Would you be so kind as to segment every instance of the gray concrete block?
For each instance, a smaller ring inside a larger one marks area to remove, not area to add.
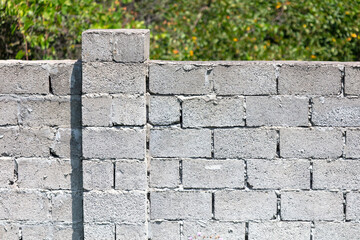
[[[19,232],[19,228],[18,226],[13,224],[1,223],[0,226],[0,239],[13,240],[18,240],[19,238],[18,234]]]
[[[214,81],[215,91],[217,94],[224,95],[255,95],[276,94],[276,79],[275,68],[272,63],[261,63],[257,62],[251,63],[247,62],[246,64],[233,65],[225,66],[215,66],[209,78]]]
[[[198,98],[184,99],[182,106],[183,120],[183,127],[214,127],[237,126],[244,126],[245,124],[244,120],[245,116],[244,109],[244,98],[240,97],[238,98],[220,98],[212,99]]]
[[[144,96],[128,95],[114,95],[112,102],[112,121],[114,125],[134,125],[141,126],[146,124],[146,102]]]
[[[150,99],[149,118],[149,122],[154,125],[168,125],[178,123],[180,122],[180,104],[179,100],[175,97],[171,96],[151,96]]]
[[[81,61],[67,60],[60,61],[49,61],[50,71],[50,80],[52,93],[56,95],[80,95],[82,86],[82,65]]]
[[[151,93],[166,94],[207,94],[211,92],[212,87],[209,79],[208,72],[209,66],[201,66],[187,63],[187,62],[182,63],[180,62],[151,62],[149,66],[149,84]]]
[[[345,189],[347,190],[360,189],[360,178],[359,174],[360,170],[360,160],[340,160],[330,161],[318,160],[313,162],[313,189]]]
[[[265,240],[286,240],[290,239],[299,240],[306,240],[310,239],[310,232],[311,224],[308,222],[278,222],[272,221],[274,222],[264,222],[260,223],[252,222],[249,223],[249,240],[260,240],[258,239]]]
[[[131,160],[133,161],[116,161],[115,166],[115,189],[124,190],[146,190],[147,186],[147,167],[145,161],[137,161]]]
[[[49,76],[48,67],[45,62],[36,61],[32,62],[28,61],[0,61],[0,94],[49,94]]]
[[[0,188],[8,188],[12,186],[10,185],[13,185],[15,180],[14,176],[15,164],[14,159],[5,157],[1,157],[0,160]]]
[[[54,191],[56,192],[52,192],[51,201],[52,206],[51,211],[52,220],[54,221],[61,222],[72,223],[74,224],[82,222],[82,192],[58,191]]]
[[[281,219],[284,220],[308,221],[319,220],[335,220],[339,221],[343,219],[343,197],[341,192],[307,191],[309,192],[281,192]]]
[[[20,158],[16,160],[17,166],[18,178],[17,183],[20,188],[43,189],[71,189],[71,172],[72,174],[71,162],[68,160],[53,159],[35,158]]]
[[[160,222],[156,221],[158,222],[150,222],[149,225],[149,238],[152,240],[180,240],[180,224],[177,222],[163,222],[165,221]]]
[[[147,233],[147,229],[145,224],[132,224],[134,225],[128,224],[117,224],[116,227],[116,240],[118,240],[129,239],[131,236],[131,239],[136,240],[148,240]]]
[[[57,129],[54,141],[52,142],[51,149],[50,149],[53,155],[63,158],[71,158],[73,164],[75,160],[81,156],[81,140],[82,142],[81,135],[81,129],[80,129],[61,128]]]
[[[345,94],[350,95],[360,95],[360,80],[359,82],[360,76],[360,66],[357,64],[355,63],[351,66],[345,65]]]
[[[196,222],[184,221],[183,232],[185,239],[190,239],[191,236],[193,240],[194,239],[220,239],[243,240],[245,237],[245,223],[233,222],[228,222],[206,221],[198,221]]]
[[[331,239],[342,240],[359,240],[360,225],[359,223],[343,222],[338,223],[332,222],[316,222],[315,224],[314,235],[314,239],[319,240],[327,240]]]
[[[211,157],[211,130],[207,129],[188,129],[169,128],[165,129],[155,129],[151,130],[150,135],[150,152],[153,157]]]
[[[121,223],[119,222],[137,223],[146,222],[146,212],[147,204],[146,193],[134,192],[120,192],[112,190],[114,191],[102,192],[97,192],[93,191],[84,193],[84,223],[95,222],[110,222]]]
[[[327,64],[306,62],[302,63],[297,62],[295,63],[282,63],[279,71],[278,86],[279,90],[279,94],[290,95],[338,95],[341,91],[341,66],[337,66],[336,64]]]
[[[346,158],[360,158],[360,144],[359,146],[360,138],[360,131],[358,130],[346,130],[346,142],[344,150],[344,155],[345,153]]]
[[[1,97],[0,100],[0,125],[16,125],[18,122],[18,110],[19,112],[18,102],[15,98],[5,97]]]
[[[43,225],[29,224],[30,225],[25,225],[21,226],[21,234],[23,237],[23,239],[28,239],[32,240],[39,239],[50,239],[51,237],[51,233],[50,226],[46,224],[47,225]]]
[[[214,129],[214,149],[215,158],[274,158],[276,155],[277,135],[276,131],[272,130],[254,129]]]
[[[341,127],[360,126],[360,99],[340,98],[327,98],[322,97],[313,99],[312,120],[313,124],[319,126],[337,126]]]
[[[82,98],[82,122],[83,126],[111,126],[112,124],[112,97],[108,95],[95,96],[83,95]]]
[[[115,225],[113,224],[84,224],[84,240],[95,240],[93,239],[100,240],[115,240]]]
[[[83,63],[82,69],[83,73],[83,83],[82,87],[83,93],[116,93],[141,94],[145,92],[146,85],[147,65],[143,64],[131,64],[109,63],[93,62],[91,63]]]
[[[275,218],[277,210],[277,198],[275,192],[267,191],[216,191],[215,194],[215,219],[223,220],[236,221],[263,220],[269,220]]]
[[[245,188],[244,179],[244,174],[245,166],[243,160],[225,160],[189,159],[184,159],[183,162],[182,172],[183,176],[183,184],[184,188]]]
[[[111,161],[107,161],[103,160],[102,161],[90,160],[84,160],[83,163],[83,188],[89,190],[103,190],[110,189],[113,187],[114,181],[113,177],[114,175],[114,165]]]
[[[307,160],[282,160],[284,159],[268,160],[254,160],[247,160],[247,169],[248,183],[255,189],[310,189],[310,162]]]
[[[358,192],[351,192],[346,194],[346,220],[360,221],[360,193]]]
[[[292,128],[287,129],[283,128],[285,129],[280,129],[280,153],[281,157],[290,158],[337,158],[342,155],[343,147],[343,138],[341,130],[330,128],[313,128],[309,129],[301,128]]]
[[[0,205],[2,206],[0,209],[0,218],[3,219],[15,221],[36,221],[41,222],[50,220],[50,199],[48,195],[44,192],[32,191],[10,190],[0,190]]]
[[[123,62],[143,62],[149,59],[150,31],[146,29],[91,29],[82,33],[82,60],[86,62],[99,61],[112,62],[110,61]]]
[[[212,213],[211,193],[207,192],[181,191],[166,191],[162,192],[150,192],[150,219],[166,219],[171,220],[186,219],[190,219],[194,220],[196,219],[207,220],[211,219]]]
[[[307,97],[284,96],[250,96],[246,98],[246,122],[247,126],[308,126],[308,105],[309,101]]]
[[[80,227],[78,227],[75,225],[58,225],[53,228],[53,239],[63,240],[74,239],[83,239],[83,232]]]
[[[150,164],[150,185],[151,187],[162,188],[166,187],[169,188],[175,188],[180,184],[179,173],[179,160],[167,159],[151,159]]]
[[[83,154],[84,158],[132,158],[143,159],[145,156],[146,143],[145,134],[145,130],[141,129],[119,128],[85,128],[83,131]]]
[[[30,157],[48,157],[50,154],[49,148],[51,144],[52,140],[54,136],[53,130],[47,127],[37,128],[30,128],[8,127],[0,127],[0,155],[5,156]]]

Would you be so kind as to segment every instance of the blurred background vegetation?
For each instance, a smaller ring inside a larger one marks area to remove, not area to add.
[[[81,32],[91,28],[147,28],[151,30],[151,59],[178,60],[309,60],[360,61],[360,0],[199,0],[34,0],[0,0],[0,59],[78,59],[81,55]]]

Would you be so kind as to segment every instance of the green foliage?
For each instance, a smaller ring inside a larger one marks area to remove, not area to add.
[[[30,0],[26,1],[16,0],[0,0],[0,21],[0,31],[5,31],[5,37],[0,37],[0,58],[55,59],[80,57],[81,32],[90,28],[149,28],[151,32],[151,59],[188,60],[311,60],[356,61],[360,60],[360,38],[359,34],[360,12],[360,0],[293,0],[190,0],[105,0],[101,1],[85,0]]]

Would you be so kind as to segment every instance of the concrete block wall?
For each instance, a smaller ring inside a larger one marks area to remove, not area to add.
[[[310,240],[341,239],[358,239],[360,228],[360,64],[331,62],[180,62],[149,60],[149,30],[90,30],[83,33],[82,61],[0,61],[0,206],[0,239],[35,239],[186,240],[200,232],[204,236],[225,240],[302,239]]]

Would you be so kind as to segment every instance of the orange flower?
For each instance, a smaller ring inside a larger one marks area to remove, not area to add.
[[[351,40],[350,36],[348,39],[347,37],[347,41],[351,41]]]
[[[316,56],[315,55],[311,55],[312,60],[313,59],[316,59]]]
[[[198,40],[197,39],[197,37],[193,36],[192,39],[194,41]]]
[[[277,2],[276,9],[279,9],[282,5],[280,2]]]
[[[353,33],[351,33],[351,37],[356,38],[357,36],[357,34]]]
[[[172,51],[174,54],[178,54],[179,52],[179,51],[175,49]]]
[[[230,19],[230,16],[226,16],[227,19]]]
[[[233,39],[234,42],[238,42],[238,39],[236,38]]]
[[[193,50],[191,50],[189,51],[190,55],[191,56],[195,55],[194,54]]]

